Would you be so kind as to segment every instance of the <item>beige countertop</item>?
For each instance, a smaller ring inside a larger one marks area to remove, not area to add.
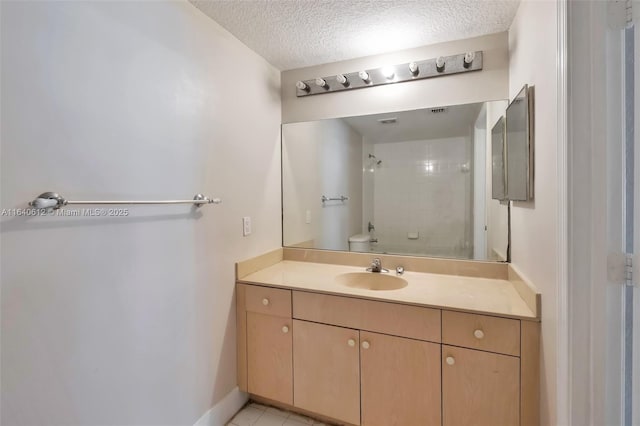
[[[506,280],[407,271],[401,276],[409,283],[405,288],[394,290],[371,290],[348,287],[336,282],[336,276],[346,273],[365,272],[363,267],[283,260],[238,279],[239,282],[305,291],[347,296],[422,306],[532,320],[536,320],[536,315],[519,294],[511,281]],[[392,270],[389,275],[396,275]]]

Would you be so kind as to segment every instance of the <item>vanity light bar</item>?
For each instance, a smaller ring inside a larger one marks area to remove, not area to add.
[[[296,96],[300,97],[382,85],[417,80],[441,76],[483,70],[483,51],[474,51],[450,56],[446,56],[392,66],[388,66],[348,73],[299,81],[296,84]]]

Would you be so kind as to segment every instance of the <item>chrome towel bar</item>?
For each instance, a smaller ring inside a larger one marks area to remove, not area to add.
[[[341,195],[337,197],[328,197],[324,195],[322,195],[321,199],[322,203],[324,203],[328,201],[339,201],[343,202],[349,200],[349,197],[347,196]]]
[[[140,204],[144,205],[159,204],[191,204],[198,208],[204,204],[219,204],[223,201],[218,198],[210,198],[206,197],[202,194],[195,195],[193,199],[189,200],[103,200],[91,200],[75,201],[66,199],[57,193],[53,192],[45,192],[29,203],[30,206],[39,209],[48,209],[46,208],[58,209],[67,205],[104,205],[127,204]]]

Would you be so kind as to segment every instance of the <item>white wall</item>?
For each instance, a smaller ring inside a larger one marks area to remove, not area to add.
[[[335,118],[438,106],[482,102],[507,98],[509,73],[508,56],[508,34],[504,32],[480,37],[430,45],[418,48],[317,66],[286,71],[282,73],[282,114],[283,122],[309,121],[325,118]],[[436,57],[463,53],[472,50],[484,50],[483,71],[375,87],[364,90],[357,90],[297,98],[295,88],[296,81],[388,65],[392,65]]]
[[[188,3],[172,1],[137,2],[1,2],[2,103],[1,208],[19,208],[43,191],[55,190],[71,199],[142,199],[189,198],[198,192],[224,199],[222,206],[204,206],[196,216],[185,206],[130,207],[129,217],[33,218],[2,217],[1,265],[2,333],[2,425],[56,424],[61,425],[190,425],[235,387],[234,262],[280,246],[280,155],[279,150],[280,90],[279,72]],[[253,235],[241,237],[241,219],[244,215],[253,217]]]
[[[543,1],[525,0],[521,4],[509,32],[509,91],[511,100],[524,84],[535,85],[535,193],[533,202],[514,202],[511,211],[511,223],[512,261],[517,270],[537,287],[542,295],[542,334],[541,423],[545,425],[556,425],[557,309],[557,241],[558,235],[557,192],[558,184],[557,161],[557,95],[556,84],[557,68],[556,64],[557,44],[557,5],[555,1]]]
[[[283,241],[286,246],[300,245],[335,250],[348,250],[348,237],[361,232],[363,213],[362,190],[363,174],[362,169],[363,141],[362,136],[341,119],[285,124],[282,129],[283,151],[283,219],[286,224]],[[321,202],[322,195],[332,198],[344,195],[350,198],[346,201],[333,201]],[[307,213],[311,220],[307,222]]]

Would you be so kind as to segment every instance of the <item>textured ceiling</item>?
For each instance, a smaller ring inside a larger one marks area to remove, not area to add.
[[[473,37],[507,30],[515,15],[520,0],[188,0],[280,70],[286,70],[316,65],[422,46],[435,43]]]

